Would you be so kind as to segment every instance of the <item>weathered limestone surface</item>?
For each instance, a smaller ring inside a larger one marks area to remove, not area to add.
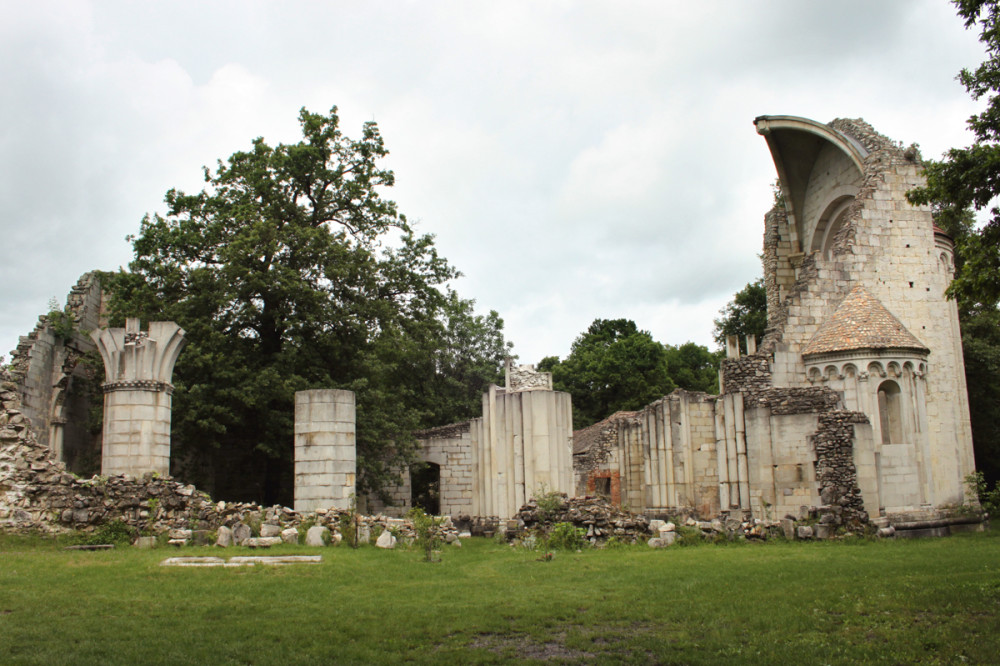
[[[614,499],[653,515],[692,512],[702,515],[741,510],[759,516],[799,515],[806,506],[822,521],[818,536],[880,516],[895,520],[936,519],[966,501],[962,479],[974,469],[956,306],[944,296],[954,268],[952,241],[935,228],[929,209],[910,206],[904,194],[923,181],[915,151],[904,151],[860,120],[838,120],[825,126],[799,117],[758,117],[757,130],[767,138],[781,182],[783,201],[765,217],[764,258],[769,328],[759,348],[742,357],[734,338],[720,372],[720,397],[676,392],[638,412],[616,415],[574,435],[578,491],[611,486]]]
[[[510,517],[541,489],[573,493],[571,400],[569,394],[550,390],[551,378],[549,373],[537,373],[529,366],[518,366],[518,379],[507,378],[507,385],[521,387],[512,389],[491,386],[483,398],[483,417],[416,433],[420,443],[419,458],[440,468],[440,513],[448,515],[464,515]],[[394,506],[386,506],[376,498],[369,498],[370,510],[400,515],[411,505],[410,477],[404,470],[402,485],[390,491]]]
[[[11,352],[12,379],[16,382],[23,414],[35,424],[37,440],[53,451],[57,459],[76,471],[83,471],[93,460],[94,437],[86,428],[86,416],[90,407],[89,384],[92,380],[90,367],[80,359],[97,348],[86,332],[98,329],[103,322],[103,303],[100,281],[97,273],[91,272],[83,275],[70,291],[60,322],[52,321],[50,315],[42,315],[32,333],[21,337],[16,349]]]
[[[294,442],[295,470],[294,506],[296,511],[304,512],[323,507],[349,508],[356,484],[356,468],[355,395],[350,391],[329,389],[297,392],[295,398],[295,421]]]
[[[874,481],[885,513],[913,512],[965,502],[963,478],[974,470],[965,381],[956,305],[944,295],[954,271],[952,240],[935,228],[929,208],[911,206],[904,197],[907,191],[924,182],[918,153],[903,149],[860,120],[839,119],[825,126],[802,119],[764,116],[757,121],[758,131],[766,137],[780,175],[786,206],[767,215],[764,258],[769,310],[769,331],[761,348],[771,354],[775,385],[791,386],[823,383],[844,395],[844,408],[865,413],[869,417],[878,472]],[[849,347],[804,358],[811,342],[859,284],[927,351],[896,346]],[[877,397],[886,384],[899,390],[902,404],[895,433],[886,433]],[[821,153],[813,156],[793,149],[815,141],[820,136]],[[807,180],[797,179],[796,174],[809,174]]]
[[[170,440],[172,377],[173,367],[184,344],[184,331],[173,322],[150,322],[148,333],[140,331],[138,319],[129,318],[125,329],[103,329],[90,333],[104,361],[106,374],[102,455],[102,475],[129,474],[137,476],[150,472],[168,476],[170,469]]]

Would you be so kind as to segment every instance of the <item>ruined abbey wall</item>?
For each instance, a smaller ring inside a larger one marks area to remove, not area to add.
[[[99,363],[87,363],[84,356],[97,350],[88,333],[99,328],[105,319],[103,297],[98,273],[86,273],[73,287],[67,299],[64,320],[60,322],[50,321],[49,315],[42,315],[33,332],[21,337],[11,356],[12,376],[22,403],[21,412],[34,424],[39,443],[51,448],[57,460],[64,462],[73,470],[85,473],[99,469],[100,440],[88,428],[94,400],[101,401],[93,388],[99,383]]]
[[[812,165],[807,185],[797,194],[793,183],[785,186],[784,197],[793,202],[793,214],[775,210],[767,218],[765,240],[765,282],[769,287],[769,332],[762,348],[773,351],[774,380],[777,385],[800,386],[828,384],[843,395],[846,408],[869,414],[880,466],[887,471],[884,481],[890,488],[888,510],[958,504],[964,501],[964,477],[974,469],[961,342],[956,305],[943,294],[952,278],[954,262],[950,239],[935,228],[929,208],[910,206],[905,192],[923,183],[919,159],[914,150],[903,150],[862,121],[838,120],[828,126],[841,147],[826,141]],[[887,349],[877,354],[805,358],[802,353],[853,288],[861,283],[928,351],[922,355]],[[878,415],[877,392],[884,379],[903,386],[904,441],[889,443]],[[763,121],[760,125],[780,163],[783,147]],[[852,162],[843,146],[852,150],[858,164]],[[826,244],[814,239],[829,233]]]
[[[491,386],[483,396],[483,417],[418,433],[420,461],[434,465],[440,474],[438,487],[440,512],[455,515],[495,516],[508,518],[540,491],[573,492],[572,453],[572,408],[569,394],[551,390],[551,373],[538,373],[528,366],[515,367],[508,363],[506,387]],[[404,483],[389,490],[393,505],[388,505],[377,498],[368,498],[370,510],[400,515],[412,506],[414,490],[410,470],[399,470]]]

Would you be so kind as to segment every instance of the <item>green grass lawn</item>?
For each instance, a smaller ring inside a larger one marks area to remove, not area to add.
[[[445,547],[442,562],[425,563],[419,551],[280,546],[263,553],[244,549],[66,551],[52,541],[0,535],[0,663],[162,663],[263,664],[292,663],[500,663],[517,659],[573,663],[1000,663],[1000,535],[985,532],[932,540],[840,543],[779,543],[684,547],[655,550],[645,547],[557,554],[552,561],[538,561],[539,553],[515,550],[488,540],[470,540],[461,548]],[[175,555],[320,554],[323,564],[272,567],[195,569],[159,567],[160,560]]]

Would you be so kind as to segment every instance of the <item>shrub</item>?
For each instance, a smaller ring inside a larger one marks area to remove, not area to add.
[[[93,532],[84,536],[81,540],[82,544],[92,545],[113,544],[117,546],[130,546],[138,535],[138,531],[120,519],[116,519],[101,525]]]
[[[981,506],[991,517],[1000,515],[1000,485],[995,484],[991,490],[982,471],[977,471],[965,477],[965,481],[969,494],[975,495],[978,499]]]
[[[408,511],[407,516],[412,522],[416,535],[416,545],[425,551],[425,560],[429,562],[436,561],[434,554],[440,543],[437,529],[439,522],[432,516],[427,515],[421,507],[414,507]]]
[[[552,549],[561,550],[578,550],[583,548],[587,543],[585,537],[586,532],[584,529],[575,527],[572,523],[566,522],[559,522],[554,525],[547,539],[547,546]]]
[[[359,547],[358,520],[358,515],[356,502],[356,498],[352,494],[348,509],[338,516],[338,530],[342,537],[344,543],[355,549]]]
[[[535,502],[538,509],[538,519],[542,522],[549,522],[553,520],[562,512],[564,500],[562,494],[556,491],[547,491],[542,485],[536,493]]]
[[[701,545],[705,540],[702,531],[696,527],[678,526],[677,529],[678,537],[676,543],[682,546],[688,546]]]

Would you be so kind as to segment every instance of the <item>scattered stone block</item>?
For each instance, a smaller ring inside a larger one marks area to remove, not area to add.
[[[172,557],[164,560],[159,564],[162,566],[201,567],[223,566],[226,563],[221,558],[215,557]]]
[[[284,543],[293,544],[293,545],[298,544],[299,537],[298,530],[292,526],[281,531],[280,537]]]
[[[322,563],[322,556],[316,555],[287,555],[285,556],[247,556],[233,557],[229,559],[229,564],[256,564],[283,565],[301,563]]]
[[[243,523],[238,523],[232,528],[233,534],[233,542],[237,545],[241,545],[248,539],[252,537],[252,531],[250,527]]]
[[[151,549],[156,547],[157,543],[157,537],[153,536],[139,536],[135,541],[133,545],[138,548],[143,549]]]
[[[835,528],[833,525],[821,523],[814,526],[814,537],[818,539],[828,539],[834,537]]]
[[[252,537],[245,540],[241,545],[251,548],[267,548],[282,543],[282,539],[277,536],[273,537]]]
[[[784,537],[790,540],[795,538],[795,520],[787,517],[781,520],[780,524]]]
[[[305,541],[305,545],[312,547],[322,547],[326,545],[325,537],[329,534],[329,530],[326,526],[314,525],[307,530]]]
[[[281,525],[271,524],[262,524],[260,531],[260,537],[266,538],[275,537],[280,537],[282,530]]]
[[[803,525],[796,528],[796,537],[799,539],[809,539],[813,538],[813,526]]]
[[[877,536],[881,538],[891,538],[895,536],[895,530],[894,526],[890,525],[886,527],[879,528],[877,532]]]
[[[396,539],[388,530],[384,530],[380,535],[376,541],[376,546],[385,549],[394,549],[396,544]]]
[[[658,519],[654,519],[649,521],[649,529],[653,534],[657,534],[666,523],[666,521]]]
[[[225,526],[220,526],[217,535],[216,545],[224,548],[233,545],[233,530]]]

